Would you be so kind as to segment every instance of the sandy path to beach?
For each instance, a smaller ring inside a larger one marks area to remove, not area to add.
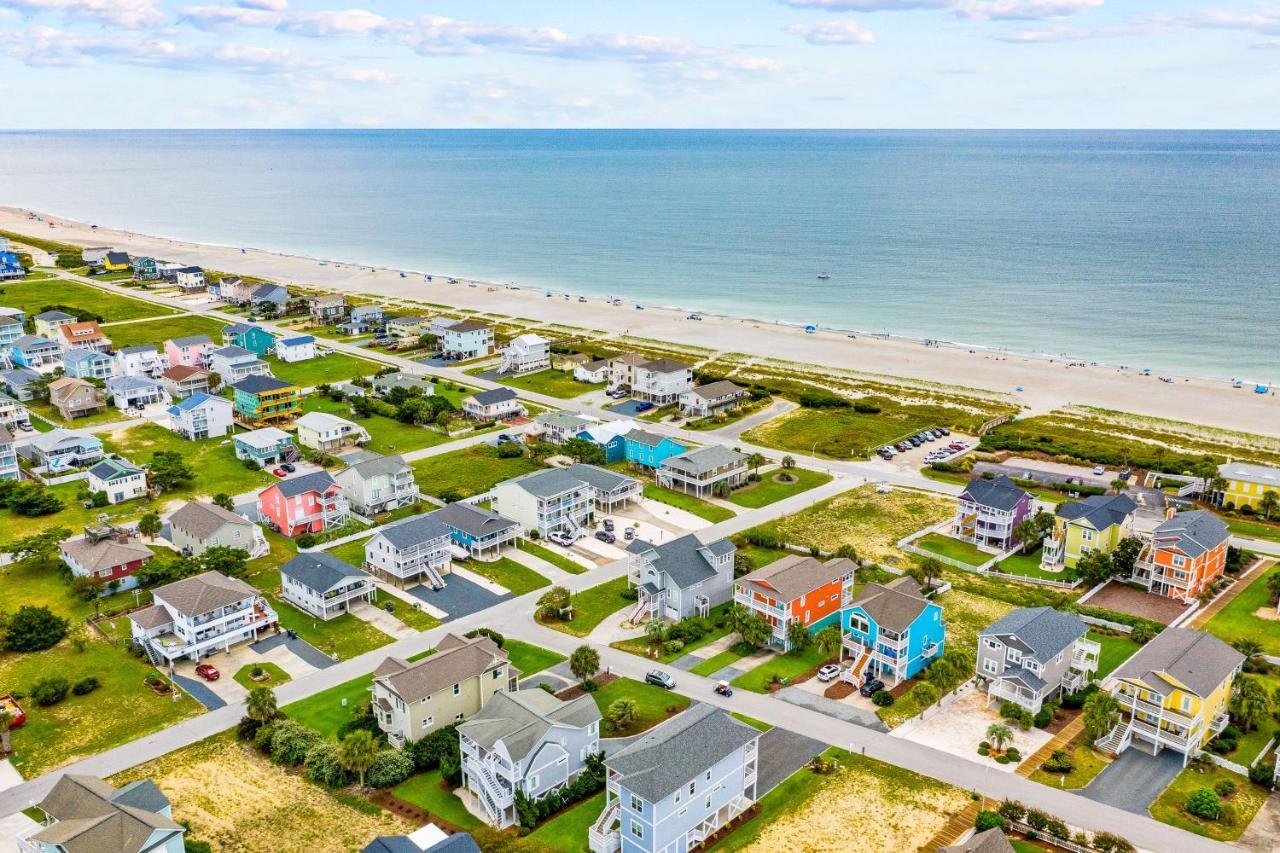
[[[826,331],[809,334],[791,325],[706,315],[701,322],[686,319],[685,312],[652,308],[637,310],[633,300],[616,307],[597,297],[583,303],[529,290],[481,284],[472,288],[467,278],[449,285],[441,274],[428,283],[420,272],[401,277],[400,271],[267,251],[193,243],[97,227],[41,212],[45,222],[35,221],[25,209],[0,208],[0,228],[84,246],[109,246],[129,252],[334,291],[379,294],[392,299],[408,299],[583,328],[663,340],[693,346],[975,388],[1014,395],[1036,414],[1069,404],[1086,405],[1280,437],[1280,397],[1252,393],[1252,388],[1233,389],[1227,381],[1178,377],[1173,384],[1109,367],[1082,367],[1027,356],[943,346]]]

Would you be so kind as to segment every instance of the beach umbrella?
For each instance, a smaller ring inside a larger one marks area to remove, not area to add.
[[[816,332],[817,326],[813,324],[805,325],[804,332],[811,334]]]

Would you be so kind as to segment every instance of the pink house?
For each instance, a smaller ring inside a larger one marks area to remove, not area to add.
[[[341,526],[347,520],[348,504],[341,487],[325,470],[287,478],[269,486],[258,494],[258,508],[260,516],[284,535],[292,537],[307,533],[318,533],[328,528]]]
[[[208,367],[208,357],[215,348],[215,344],[206,334],[196,335],[169,339],[164,342],[164,348],[171,367],[184,366],[202,368]]]

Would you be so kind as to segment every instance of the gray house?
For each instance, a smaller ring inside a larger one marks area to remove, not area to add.
[[[703,544],[694,533],[657,546],[638,539],[628,545],[630,583],[636,587],[639,597],[631,621],[635,622],[647,612],[650,617],[676,621],[696,615],[706,615],[710,608],[728,601],[732,596],[735,547],[727,538]]]
[[[583,771],[588,756],[599,751],[600,711],[590,694],[565,702],[540,689],[511,692],[496,692],[476,716],[458,726],[464,787],[478,801],[492,825],[502,829],[517,823],[514,797],[517,789],[534,800],[563,787]]]
[[[300,553],[280,567],[282,597],[320,619],[328,620],[350,611],[353,604],[362,601],[373,602],[376,597],[376,587],[372,576],[327,552]]]
[[[1034,714],[1039,712],[1044,702],[1062,693],[1076,692],[1088,684],[1097,668],[1101,645],[1085,638],[1087,626],[1078,616],[1045,607],[1015,609],[979,633],[976,671],[980,682],[985,683],[990,701],[1013,701]]]
[[[718,484],[724,481],[731,488],[736,488],[746,482],[748,477],[747,455],[720,445],[711,445],[668,457],[663,460],[656,473],[658,484],[666,488],[702,497],[713,495]]]
[[[24,837],[6,839],[6,849],[32,853],[178,853],[183,853],[185,827],[174,821],[170,802],[153,781],[143,779],[117,788],[97,777],[85,775],[65,774],[58,779],[38,806],[44,815],[43,823]]]
[[[342,487],[354,511],[362,515],[370,516],[416,503],[421,497],[412,469],[400,455],[374,455],[368,458],[353,463],[347,468],[335,475],[335,479]]]
[[[566,469],[568,473],[590,486],[596,509],[606,513],[612,513],[616,507],[623,506],[640,497],[642,492],[642,483],[638,480],[601,467],[580,463],[573,463]]]
[[[709,704],[699,704],[667,721],[607,758],[606,807],[587,835],[592,853],[660,853],[683,853],[696,847],[751,806],[756,796],[758,741],[762,733]]]
[[[365,542],[365,566],[390,581],[403,586],[410,581],[423,582],[438,590],[445,586],[443,575],[450,573],[454,551],[452,547],[449,528],[432,514],[420,515],[385,525]]]

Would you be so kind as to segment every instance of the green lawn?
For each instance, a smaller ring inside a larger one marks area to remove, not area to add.
[[[1248,639],[1258,642],[1267,654],[1280,656],[1280,623],[1275,621],[1276,609],[1267,590],[1267,577],[1280,573],[1280,566],[1274,566],[1266,572],[1256,575],[1250,584],[1204,625],[1203,629],[1229,643],[1239,639]],[[1272,619],[1260,618],[1259,613],[1268,614]]]
[[[1074,569],[1065,568],[1061,571],[1055,572],[1047,571],[1041,568],[1042,549],[1038,548],[1033,552],[1025,555],[1019,554],[1011,556],[999,562],[996,567],[1001,571],[1010,575],[1032,577],[1050,580],[1069,582],[1075,579]]]
[[[71,429],[82,429],[92,426],[114,422],[122,422],[128,420],[123,412],[113,406],[107,406],[103,411],[67,420],[47,401],[32,400],[25,403],[31,414],[39,416],[59,426]],[[37,418],[34,423],[40,424]]]
[[[95,602],[84,602],[72,593],[69,581],[64,579],[59,569],[59,557],[55,554],[53,560],[47,565],[30,558],[0,566],[0,612],[11,614],[23,605],[44,606],[56,614],[77,623],[95,614]],[[133,593],[126,591],[97,600],[97,612],[107,613],[133,607],[135,599]],[[144,595],[144,602],[150,600]]]
[[[248,469],[235,455],[230,438],[214,438],[198,441],[189,441],[163,427],[153,423],[146,423],[124,431],[101,435],[106,451],[116,453],[137,464],[148,463],[156,452],[171,451],[179,453],[195,472],[195,478],[185,487],[164,495],[164,500],[222,493],[233,495],[263,488],[275,479],[265,471]]]
[[[428,813],[465,830],[472,830],[481,826],[481,822],[468,811],[460,799],[444,784],[439,769],[418,774],[391,789],[392,794],[423,809]]]
[[[437,498],[451,492],[457,497],[462,498],[484,493],[501,481],[542,469],[540,465],[529,457],[499,458],[496,448],[483,444],[468,448],[427,458],[411,463],[422,491]]]
[[[706,659],[701,663],[696,665],[689,670],[692,674],[705,677],[709,677],[719,670],[740,660],[743,655],[731,649]]]
[[[691,703],[689,697],[652,685],[620,676],[591,694],[600,710],[606,717],[601,723],[601,737],[630,736],[646,730],[662,722],[670,716],[669,708],[684,709]],[[636,721],[624,730],[616,730],[607,717],[608,710],[611,704],[620,699],[629,699],[636,704]]]
[[[1183,770],[1150,806],[1149,810],[1152,817],[1167,824],[1223,842],[1235,840],[1241,836],[1254,816],[1266,800],[1268,794],[1242,776],[1210,763],[1202,772],[1192,767]],[[1212,789],[1217,782],[1229,778],[1237,787],[1237,791],[1228,801],[1235,809],[1236,819],[1230,826],[1221,821],[1207,821],[1185,812],[1184,806],[1189,796],[1202,787]]]
[[[1252,764],[1254,760],[1270,743],[1277,730],[1274,716],[1266,720],[1255,730],[1243,733],[1235,750],[1224,756],[1230,760],[1247,767]],[[1260,674],[1244,674],[1237,678],[1252,678],[1260,682],[1268,695],[1275,696],[1280,688],[1280,677]]]
[[[468,570],[481,575],[506,588],[514,595],[518,596],[551,584],[547,579],[533,570],[506,557],[501,557],[495,561],[469,560],[462,565]]]
[[[882,408],[878,414],[857,413],[852,408],[834,409],[800,408],[751,429],[742,436],[742,440],[780,449],[807,454],[816,453],[823,456],[840,459],[863,458],[878,447],[936,425],[958,426],[973,421],[975,416],[967,411],[946,406],[906,405],[884,398],[874,398],[874,404]]]
[[[709,610],[709,617],[713,625],[719,625],[697,640],[686,645],[674,653],[665,652],[656,659],[659,663],[669,663],[719,640],[730,633],[727,616],[732,603],[727,602]],[[650,658],[648,641],[645,636],[610,643],[612,647],[641,657]]]
[[[332,352],[325,356],[297,362],[283,362],[273,355],[267,359],[273,375],[282,380],[292,382],[301,387],[313,387],[323,384],[332,384],[349,380],[361,376],[369,376],[377,373],[381,366],[377,363],[343,353]]]
[[[1273,522],[1269,523],[1261,520],[1236,517],[1222,517],[1232,533],[1241,537],[1259,539],[1280,542],[1280,523]]]
[[[1138,651],[1141,646],[1124,634],[1107,634],[1094,629],[1087,633],[1086,638],[1100,643],[1101,647],[1098,669],[1095,676],[1100,681],[1108,675],[1122,663]]]
[[[283,707],[283,711],[290,718],[329,737],[336,737],[340,727],[354,717],[355,713],[370,699],[372,686],[372,674],[365,674]]]
[[[782,471],[771,471],[763,473],[760,481],[733,492],[728,498],[731,503],[748,508],[759,508],[827,483],[832,479],[831,475],[821,472],[796,468],[787,473],[795,477],[795,483],[776,482],[774,478],[784,475]]]
[[[513,666],[521,672],[522,677],[526,677],[556,665],[565,660],[565,657],[553,651],[518,640],[507,638],[503,647],[508,654]]]
[[[574,636],[585,636],[612,614],[626,607],[634,606],[634,602],[624,598],[623,593],[628,589],[628,579],[622,576],[582,591],[571,596],[571,603],[573,610],[573,619],[567,622],[556,620],[545,622],[546,626]]]
[[[368,538],[364,538],[348,542],[325,549],[326,552],[355,567],[360,567],[364,564],[365,548]]]
[[[1049,773],[1037,767],[1029,778],[1033,781],[1052,787],[1068,790],[1077,790],[1084,787],[1108,765],[1111,760],[1078,739],[1072,743],[1069,751],[1072,758],[1073,770],[1069,774]]]
[[[518,548],[553,565],[570,574],[582,574],[589,569],[577,562],[546,547],[528,540],[519,540]]]
[[[726,508],[708,503],[696,497],[682,493],[669,490],[651,483],[643,486],[643,497],[648,498],[688,512],[712,523],[718,523],[734,517],[735,512]]]
[[[418,425],[402,423],[376,414],[365,418],[354,418],[349,403],[336,401],[315,393],[304,397],[302,408],[304,412],[321,412],[335,415],[352,420],[368,431],[371,440],[364,448],[374,452],[386,454],[401,453],[437,445],[451,440],[447,435],[434,429]]]
[[[758,693],[767,693],[767,687],[775,675],[783,679],[791,679],[809,672],[824,664],[827,659],[814,645],[804,651],[776,655],[771,659],[738,677],[731,682],[732,686]]]
[[[954,538],[937,533],[931,533],[915,541],[916,547],[973,566],[981,565],[991,559],[993,555],[983,552],[973,545]]]
[[[751,563],[754,569],[762,568],[783,557],[793,553],[785,549],[744,544],[737,547],[737,554],[746,557]]]
[[[265,687],[274,688],[291,680],[289,674],[276,664],[269,662],[262,662],[256,666],[261,666],[266,677],[260,681],[255,681],[252,677],[252,672],[256,665],[249,664],[241,668],[234,674],[234,680],[248,690],[252,690],[259,687]]]
[[[177,314],[174,309],[112,293],[87,285],[64,279],[47,279],[19,282],[11,282],[0,285],[0,304],[22,310],[30,316],[43,312],[45,306],[62,305],[80,308],[102,317],[105,323]],[[113,330],[107,333],[115,341],[115,335]]]
[[[737,712],[731,712],[731,716],[740,721],[745,723],[762,732],[767,732],[774,727],[770,724]]]
[[[113,348],[117,350],[123,347],[144,344],[162,345],[164,340],[177,337],[201,334],[206,334],[216,343],[221,342],[221,330],[226,325],[223,321],[196,315],[179,316],[109,327],[104,330],[113,343]]]
[[[503,384],[515,388],[564,399],[570,399],[605,387],[604,383],[586,383],[575,380],[571,372],[549,369],[516,377],[505,377],[495,380]],[[467,371],[468,375],[478,375],[485,372],[491,368],[480,368]]]
[[[603,812],[606,794],[602,792],[578,803],[540,825],[526,837],[527,841],[561,853],[583,853],[588,850],[587,839],[589,830]]]

